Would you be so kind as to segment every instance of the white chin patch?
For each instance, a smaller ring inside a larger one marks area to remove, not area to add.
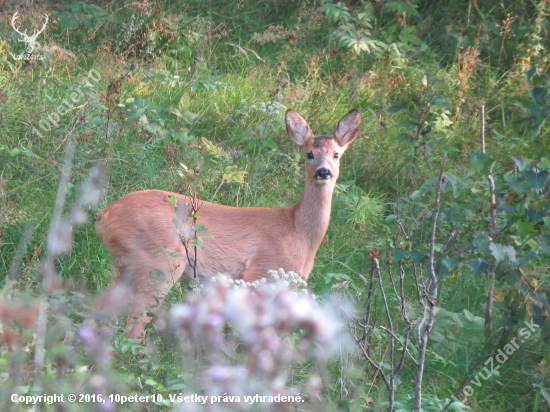
[[[316,179],[319,184],[328,184],[331,180],[330,178],[326,179],[322,179],[318,178]]]

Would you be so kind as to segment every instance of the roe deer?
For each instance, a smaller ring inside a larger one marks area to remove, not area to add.
[[[332,136],[314,136],[306,121],[293,109],[286,111],[286,126],[288,134],[306,157],[306,173],[305,186],[300,200],[294,206],[281,208],[233,207],[199,201],[197,223],[207,228],[211,236],[203,239],[195,259],[193,247],[186,246],[181,233],[194,234],[188,211],[194,199],[182,195],[159,190],[145,190],[127,194],[104,209],[97,218],[96,230],[102,242],[113,257],[119,274],[114,284],[99,300],[100,310],[109,312],[110,316],[130,306],[127,328],[127,337],[140,337],[144,332],[144,325],[150,318],[144,312],[159,304],[171,288],[182,276],[188,281],[194,277],[193,261],[196,261],[196,271],[199,276],[211,276],[219,272],[235,279],[244,279],[247,283],[267,276],[267,271],[281,267],[286,271],[294,271],[307,280],[313,266],[315,255],[329,224],[332,196],[339,173],[339,157],[359,134],[360,115],[355,108],[341,119]]]

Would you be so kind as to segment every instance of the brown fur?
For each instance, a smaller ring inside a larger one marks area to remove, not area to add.
[[[342,154],[358,134],[360,116],[357,110],[352,110],[339,123],[333,135],[314,137],[306,121],[293,110],[288,110],[286,116],[287,131],[306,156],[306,182],[301,198],[294,206],[282,208],[240,208],[199,201],[198,223],[207,227],[211,237],[205,237],[198,252],[198,276],[211,276],[218,272],[250,282],[266,276],[268,270],[281,268],[299,273],[306,281],[312,269],[315,255],[329,224],[332,194],[339,170],[339,159],[334,158],[334,153]],[[169,290],[183,275],[186,280],[193,279],[193,268],[188,264],[185,249],[176,228],[189,233],[191,224],[187,214],[189,199],[183,195],[157,190],[146,190],[131,193],[117,200],[99,214],[96,225],[98,235],[113,257],[119,275],[113,286],[99,299],[99,309],[110,315],[130,306],[127,336],[138,337],[144,333],[143,325],[149,319],[143,312],[161,302]],[[320,169],[328,170],[332,178],[322,182],[315,176]],[[176,207],[168,199],[169,194],[177,197]],[[314,159],[307,159],[307,153],[313,153]],[[137,316],[140,320],[132,325],[132,320]],[[193,248],[189,248],[193,259]]]

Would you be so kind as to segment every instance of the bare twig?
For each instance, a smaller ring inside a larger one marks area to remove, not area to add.
[[[415,412],[421,412],[422,394],[422,386],[426,352],[428,341],[435,319],[435,315],[438,292],[438,279],[435,272],[434,258],[435,250],[435,237],[440,205],[440,197],[443,178],[444,167],[447,159],[446,153],[444,153],[442,160],[439,178],[437,184],[434,204],[434,208],[432,216],[432,224],[430,236],[429,258],[430,280],[429,292],[424,297],[427,299],[429,307],[429,313],[426,325],[420,337],[419,347],[418,366],[417,377],[415,383],[415,395],[414,408]]]
[[[381,330],[383,330],[393,337],[404,349],[403,355],[407,354],[416,366],[418,366],[418,362],[416,358],[411,354],[407,347],[407,341],[402,341],[396,336],[394,332],[387,328],[383,326],[379,326]],[[395,369],[396,371],[395,375],[397,375],[397,373],[401,368],[396,367]],[[400,361],[400,364],[404,363]],[[401,357],[404,358],[404,356]]]
[[[387,378],[380,364],[375,361],[369,354],[366,346],[362,339],[357,337],[353,329],[350,324],[349,328],[352,336],[362,353],[364,358],[373,366],[380,375],[386,386],[389,388],[389,383]],[[345,307],[340,305],[341,310],[351,319],[356,319],[353,315],[349,314]],[[372,273],[374,273],[374,266],[372,269]]]
[[[390,371],[388,383],[388,388],[389,392],[388,399],[388,412],[392,412],[393,410],[395,391],[394,357],[395,346],[394,343],[394,333],[393,335],[394,328],[391,316],[391,313],[388,304],[386,295],[383,286],[380,270],[379,263],[377,258],[373,258],[372,262],[372,266],[373,266],[378,278],[380,291],[384,305],[384,308],[386,313],[389,329],[389,330],[393,332],[389,334],[390,365]],[[390,271],[391,274],[391,268]],[[393,278],[392,281],[393,284]]]
[[[361,340],[365,346],[367,341],[369,330],[370,322],[371,314],[370,316],[371,311],[372,299],[374,288],[374,267],[372,266],[371,268],[369,284],[369,289],[367,297],[365,317],[364,326],[364,331]],[[370,344],[367,348],[367,351],[370,347]]]
[[[421,336],[422,328],[426,319],[426,315],[427,311],[426,304],[424,298],[426,293],[426,289],[425,285],[423,281],[422,266],[421,265],[419,269],[419,273],[417,273],[416,267],[413,263],[412,268],[413,277],[415,282],[415,288],[417,292],[417,298],[421,307],[421,316],[417,324],[416,329],[416,340],[419,345],[421,341]]]
[[[487,300],[485,318],[485,332],[487,339],[491,336],[493,329],[492,320],[494,293],[494,282],[495,280],[494,265],[491,265],[491,269],[488,274],[489,286],[487,294]],[[492,174],[490,174],[486,177],[489,183],[490,195],[490,209],[491,231],[491,237],[492,241],[495,241],[498,234],[497,215],[495,193],[495,186]],[[480,129],[481,151],[484,155],[486,152],[485,135],[485,110],[484,105],[480,105]]]
[[[63,145],[72,134],[76,128],[78,124],[78,122],[75,122],[77,118],[77,117],[81,116],[78,114],[72,119],[71,123],[75,123],[74,124],[72,128],[65,136],[62,141],[58,146],[47,159],[48,160],[50,160],[55,154]]]
[[[400,284],[400,298],[398,298],[400,306],[401,315],[407,324],[407,328],[405,332],[405,336],[403,344],[404,351],[403,352],[400,360],[395,370],[396,375],[403,366],[405,355],[405,350],[407,350],[411,329],[412,331],[412,322],[409,318],[405,306],[405,301],[404,284],[405,272],[403,266],[401,262],[399,262]],[[418,363],[416,359],[413,359],[414,363],[418,366]]]
[[[192,191],[190,183],[186,179],[185,190],[188,194],[189,204],[187,204],[185,213],[188,213],[188,219],[184,222],[182,221],[180,226],[184,224],[191,224],[190,230],[193,230],[193,237],[188,237],[186,229],[181,230],[181,226],[178,230],[179,236],[185,251],[187,260],[190,267],[193,269],[194,279],[197,279],[197,263],[198,255],[196,242],[197,240],[197,234],[196,225],[198,218],[198,213],[202,205],[198,198],[198,195],[196,191]],[[193,259],[190,255],[190,243],[192,244],[193,250]],[[178,209],[176,206],[176,213]]]
[[[459,233],[455,230],[453,230],[449,236],[449,237],[445,244],[441,249],[441,252],[444,252],[448,247],[456,238],[458,234]]]

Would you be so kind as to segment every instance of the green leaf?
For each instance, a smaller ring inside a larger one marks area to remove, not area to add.
[[[333,22],[337,22],[341,20],[348,21],[351,19],[351,15],[349,12],[349,10],[343,2],[339,2],[335,4],[325,3],[321,8],[320,6],[319,10],[325,12],[327,18],[331,19]]]
[[[545,104],[548,91],[548,89],[546,88],[540,87],[536,87],[532,90],[532,94],[534,99],[537,104]]]
[[[187,121],[188,123],[192,123],[198,118],[198,114],[193,113],[188,111],[184,111],[182,115],[183,119]]]
[[[181,118],[182,118],[182,115],[180,111],[176,108],[167,108],[166,111],[175,115],[176,117]]]
[[[529,107],[531,116],[536,119],[540,118],[544,118],[550,112],[550,108],[548,107],[543,107],[537,104],[534,104]]]
[[[463,182],[455,176],[447,172],[444,172],[444,175],[446,178],[451,184],[453,191],[453,195],[456,199],[459,196],[464,186],[463,187]]]
[[[534,189],[537,191],[541,190],[550,175],[550,172],[546,170],[543,171],[525,170],[524,169],[523,174],[527,183]]]
[[[434,329],[430,335],[430,339],[432,339],[437,342],[442,342],[446,341],[446,339],[444,335],[437,331],[434,331]]]
[[[547,119],[545,116],[550,110],[550,107],[546,107],[543,112],[544,116],[541,116],[541,118],[535,120],[533,125],[531,128],[531,140],[533,140],[537,138],[540,134],[545,124]]]
[[[404,27],[399,35],[399,39],[402,43],[407,44],[412,44],[421,45],[423,41],[414,34],[413,33],[416,28],[415,26],[407,26],[409,27]]]
[[[414,143],[414,138],[409,134],[404,133],[400,133],[398,136],[398,140],[400,143],[404,143],[408,145],[413,145]]]
[[[532,223],[527,221],[521,220],[521,219],[516,222],[516,224],[518,229],[518,233],[521,238],[523,239],[533,232],[534,227]]]
[[[515,171],[508,171],[504,176],[504,178],[509,188],[513,189],[513,190],[521,193],[525,193],[527,191],[527,187],[526,186],[523,178],[515,173]]]
[[[401,249],[397,249],[394,254],[393,259],[395,262],[399,262],[405,258],[409,256],[409,252],[405,250]]]
[[[147,123],[144,128],[145,128],[145,130],[152,134],[158,134],[163,130],[163,126],[160,124],[156,122],[152,122],[154,123]]]
[[[525,216],[528,220],[529,222],[533,223],[537,223],[543,220],[545,215],[544,213],[538,210],[530,208],[525,212]]]
[[[137,345],[136,346],[132,346],[131,351],[133,355],[136,355],[141,351],[142,347]]]
[[[440,210],[440,217],[443,221],[447,222],[452,225],[466,223],[466,213],[465,215],[466,210],[462,207],[458,207],[442,208]]]
[[[482,258],[477,257],[479,258],[475,258],[471,259],[467,262],[474,275],[474,276],[478,276],[484,272],[488,269],[489,269],[489,264]]]
[[[441,149],[442,151],[447,153],[448,154],[459,152],[463,152],[461,151],[463,150],[451,145],[445,144],[445,145],[441,147]]]
[[[485,154],[481,152],[475,152],[470,155],[470,167],[474,168],[476,171],[480,171],[487,158],[486,154]]]
[[[475,317],[474,316],[471,312],[466,309],[463,309],[463,312],[466,318],[469,322],[473,322],[475,321]]]
[[[440,279],[441,279],[453,269],[457,264],[456,260],[453,259],[453,258],[445,257],[437,260],[435,266],[436,276]]]
[[[413,261],[418,262],[419,262],[428,257],[426,253],[419,251],[414,251],[411,256],[412,256]]]
[[[407,102],[402,102],[402,103],[395,105],[391,106],[388,110],[389,115],[390,114],[394,114],[399,112],[403,110],[406,110],[408,106]]]
[[[208,231],[208,227],[201,225],[197,223],[195,223],[192,227],[193,230],[197,232],[199,232]]]
[[[526,166],[530,164],[531,162],[531,160],[527,158],[517,158],[513,156],[511,158],[514,162],[518,170],[518,171],[522,172]]]
[[[170,135],[174,141],[174,142],[183,143],[183,144],[188,143],[188,142],[193,140],[193,135],[190,135],[188,130],[184,130],[186,131],[170,131]]]
[[[423,184],[419,190],[415,191],[411,194],[411,198],[413,201],[417,201],[426,193],[430,191],[434,188],[435,188],[436,183],[438,180],[438,178],[433,178],[428,180]]]
[[[512,206],[509,205],[502,196],[497,196],[496,201],[496,208],[497,212],[501,213],[512,214],[515,212]]]
[[[550,169],[550,162],[548,158],[546,157],[542,157],[540,161],[537,163],[537,167],[541,169]]]
[[[492,165],[493,167],[493,162],[487,158],[486,154],[479,152],[475,152],[470,155],[470,167],[468,173],[468,177],[476,173],[481,173],[484,177],[491,173]]]
[[[490,243],[489,246],[491,253],[495,258],[497,264],[503,261],[507,255],[511,263],[517,263],[516,255],[516,251],[512,246],[492,243]]]
[[[155,269],[150,273],[149,277],[159,282],[160,283],[164,282],[165,278],[165,273],[157,269]]]
[[[214,143],[203,137],[200,139],[204,146],[204,148],[208,153],[213,155],[214,156],[223,160],[229,160],[230,158],[221,147],[215,145]]]
[[[181,255],[177,252],[171,252],[167,254],[168,257],[173,258],[179,258],[180,256]]]
[[[416,9],[412,6],[410,2],[393,1],[386,4],[382,11],[383,12],[397,12],[400,14],[406,13],[409,16],[416,18],[420,18],[420,15]]]
[[[225,168],[223,176],[223,180],[227,183],[236,183],[243,184],[244,182],[245,177],[247,173],[246,171],[241,171],[237,170],[238,166],[234,165],[236,166],[229,166]]]
[[[447,97],[443,95],[438,93],[432,92],[430,93],[428,90],[427,95],[432,97],[432,106],[440,108],[446,110],[453,110],[453,106],[449,101]]]
[[[268,138],[264,139],[264,145],[269,148],[276,149],[277,149],[277,145],[276,144],[272,139]]]

